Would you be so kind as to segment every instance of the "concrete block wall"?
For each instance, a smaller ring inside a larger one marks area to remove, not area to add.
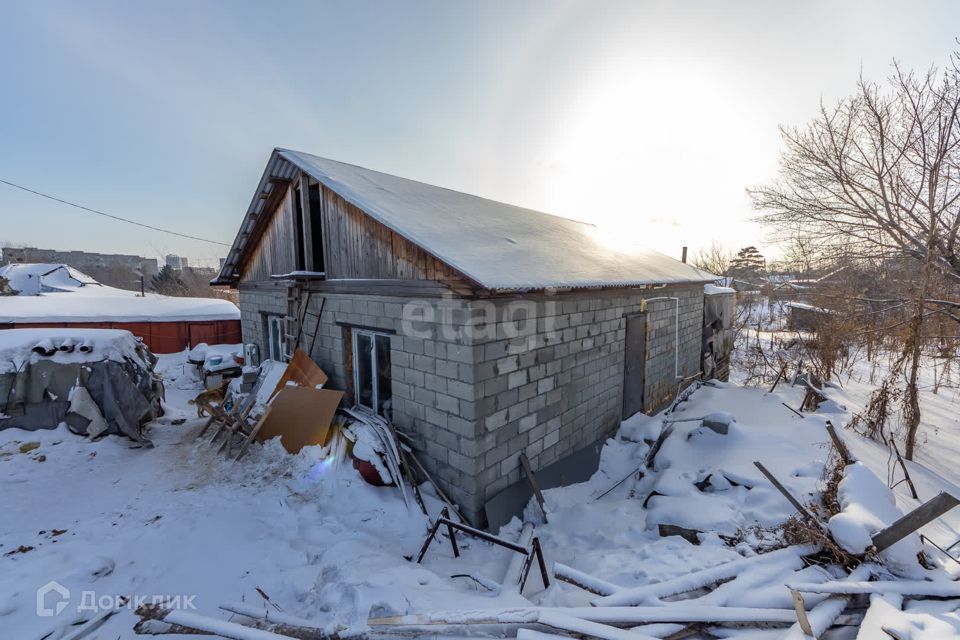
[[[701,284],[639,292],[588,292],[531,298],[479,300],[429,299],[337,294],[312,296],[311,313],[318,313],[323,304],[322,319],[311,356],[330,375],[329,387],[352,391],[347,369],[347,330],[339,323],[394,332],[391,338],[393,421],[397,428],[414,435],[419,458],[470,520],[483,524],[483,504],[502,489],[520,480],[519,453],[526,452],[535,471],[613,432],[621,420],[625,316],[640,311],[640,299],[674,295],[679,298],[679,374],[685,377],[699,372],[703,305]],[[645,396],[648,411],[668,403],[677,389],[674,373],[675,306],[673,300],[652,301],[647,308],[648,353]],[[256,342],[265,354],[262,312],[284,313],[287,292],[257,291],[240,292],[240,307],[245,342]],[[312,335],[312,323],[304,330]]]
[[[614,432],[621,422],[626,316],[640,311],[642,298],[678,297],[679,305],[672,300],[654,300],[647,305],[647,358],[644,401],[647,412],[668,404],[678,390],[677,374],[682,378],[694,375],[700,370],[703,293],[701,284],[657,289],[641,293],[589,292],[540,298],[535,303],[536,333],[517,337],[518,327],[500,321],[495,338],[477,342],[476,385],[480,412],[477,490],[484,502],[520,479],[519,454],[524,451],[536,471]],[[509,317],[509,306],[519,301],[499,300],[497,318]]]
[[[344,324],[395,333],[391,337],[392,419],[397,428],[414,436],[418,458],[453,500],[462,506],[464,515],[476,522],[480,521],[483,503],[476,480],[478,468],[476,435],[478,431],[475,378],[475,356],[468,331],[469,303],[458,299],[417,299],[383,296],[332,294],[313,294],[309,312],[322,315],[311,356],[330,377],[328,387],[348,391],[345,403],[353,402],[349,395],[353,387],[347,368],[347,354],[351,347]],[[285,309],[286,291],[280,293],[242,292],[240,301],[244,342],[256,342],[264,354],[266,346],[261,313],[276,311],[278,303]],[[301,346],[306,352],[313,332],[315,319],[309,317]]]
[[[266,330],[264,316],[268,314],[285,315],[287,310],[287,296],[285,288],[274,290],[239,290],[239,305],[241,313],[241,329],[244,343],[253,343],[259,345],[261,359],[266,359],[268,354]]]

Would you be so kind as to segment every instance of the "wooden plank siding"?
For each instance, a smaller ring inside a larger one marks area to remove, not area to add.
[[[296,269],[296,243],[293,220],[292,203],[292,188],[287,184],[282,198],[272,212],[266,212],[270,219],[251,254],[243,266],[240,281],[268,281],[271,275],[288,273]]]
[[[441,283],[450,289],[463,293],[475,291],[478,287],[467,278],[423,249],[369,216],[333,191],[321,185],[322,228],[327,280],[360,279],[383,281],[394,280]],[[288,273],[296,269],[296,245],[303,240],[296,237],[293,212],[294,185],[302,185],[299,177],[295,177],[272,213],[270,221],[241,269],[240,286],[269,280],[272,275]]]

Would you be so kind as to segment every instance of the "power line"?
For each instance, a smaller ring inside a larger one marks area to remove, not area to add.
[[[38,196],[92,213],[112,219],[148,229],[189,239],[196,240],[223,246],[230,246],[229,244],[153,226],[143,223],[107,213],[52,196],[0,178],[0,183],[13,187]]]

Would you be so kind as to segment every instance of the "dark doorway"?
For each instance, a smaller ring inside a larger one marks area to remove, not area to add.
[[[293,196],[294,220],[295,270],[301,271],[306,269],[304,246],[304,223],[300,189],[297,187],[294,191]]]
[[[643,411],[646,355],[646,313],[639,313],[626,317],[623,396],[623,410],[622,417],[625,419],[638,412]]]
[[[312,253],[314,264],[307,267],[316,272],[326,272],[323,245],[323,235],[322,206],[320,187],[319,183],[314,185],[310,185],[308,189],[310,218],[312,238],[311,239]]]

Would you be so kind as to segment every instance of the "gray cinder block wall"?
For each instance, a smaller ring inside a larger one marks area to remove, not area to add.
[[[703,307],[702,284],[655,289],[572,293],[486,300],[430,299],[333,294],[312,296],[311,311],[317,313],[324,298],[321,325],[311,356],[330,375],[329,387],[351,391],[347,368],[346,324],[396,332],[391,338],[393,421],[397,428],[414,436],[420,459],[470,520],[483,525],[483,503],[520,478],[519,455],[525,451],[535,471],[615,431],[621,420],[626,315],[639,312],[642,298],[678,297],[679,301],[679,374],[683,379],[699,372]],[[647,306],[647,350],[645,410],[657,409],[670,401],[678,389],[675,374],[675,301],[658,299]],[[263,312],[285,313],[286,290],[240,292],[240,302],[244,341],[258,343],[265,354]]]

